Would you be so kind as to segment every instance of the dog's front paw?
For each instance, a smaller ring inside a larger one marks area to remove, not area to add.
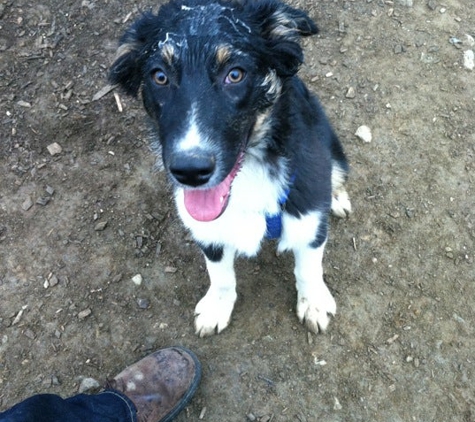
[[[317,334],[325,330],[330,322],[330,315],[334,315],[336,312],[336,303],[330,292],[326,288],[326,292],[321,291],[319,297],[314,297],[310,298],[305,296],[299,296],[297,306],[297,315],[301,323],[305,323],[308,329]]]
[[[341,218],[345,218],[349,216],[352,210],[352,208],[349,196],[346,190],[343,187],[332,193],[332,198],[331,209],[333,214]]]
[[[200,301],[195,308],[195,330],[198,335],[202,337],[219,333],[228,326],[231,316],[236,298],[236,292],[227,292],[224,294],[217,294],[209,291]]]

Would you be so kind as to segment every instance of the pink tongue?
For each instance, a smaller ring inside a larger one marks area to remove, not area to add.
[[[222,214],[227,203],[229,195],[231,183],[235,176],[232,171],[219,185],[212,188],[203,190],[195,189],[184,189],[184,204],[189,214],[197,221],[206,222],[214,220]]]

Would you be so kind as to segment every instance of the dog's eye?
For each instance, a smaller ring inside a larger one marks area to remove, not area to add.
[[[230,70],[225,79],[225,83],[228,84],[235,84],[240,82],[244,79],[245,73],[244,69],[238,68],[234,68]]]
[[[156,70],[155,70],[152,75],[153,81],[158,85],[163,86],[168,84],[168,78],[164,71],[160,69]]]

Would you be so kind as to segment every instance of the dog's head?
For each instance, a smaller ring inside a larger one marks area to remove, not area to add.
[[[232,181],[238,172],[247,147],[257,135],[272,107],[278,100],[286,80],[294,76],[303,60],[299,37],[317,33],[317,27],[305,13],[275,0],[174,0],[160,8],[157,15],[151,13],[143,15],[124,35],[109,76],[112,83],[120,85],[128,94],[136,96],[141,89],[144,105],[156,128],[161,145],[164,165],[174,181],[185,189],[185,207],[196,220],[209,221],[219,217],[225,208],[230,192]]]

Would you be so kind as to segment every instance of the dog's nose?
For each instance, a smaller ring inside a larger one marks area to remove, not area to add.
[[[210,179],[215,169],[216,165],[214,156],[201,153],[191,153],[185,154],[181,153],[173,156],[169,168],[172,175],[181,184],[193,187],[197,187],[206,184]]]

